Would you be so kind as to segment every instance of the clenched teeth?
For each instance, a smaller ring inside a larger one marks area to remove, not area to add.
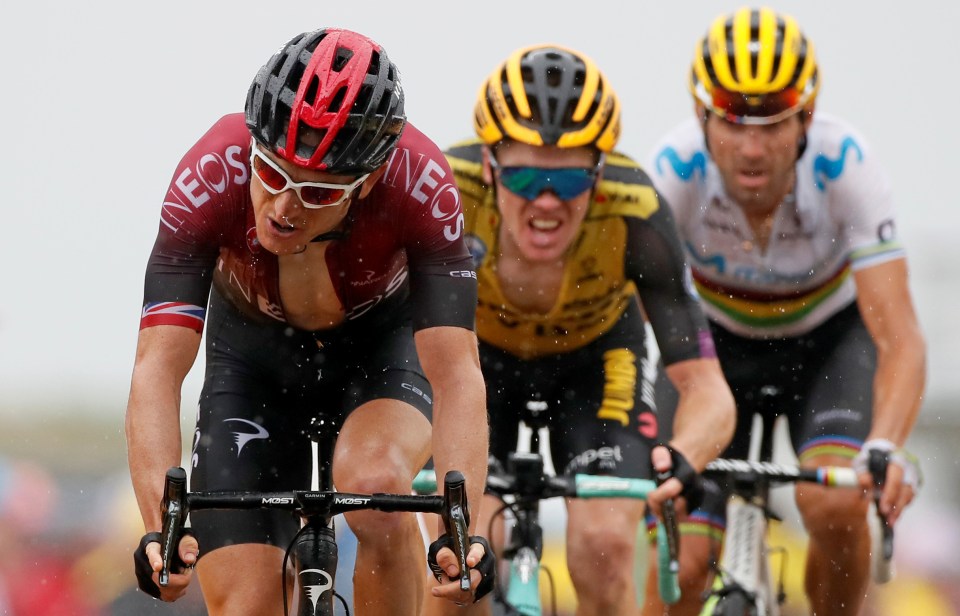
[[[558,220],[544,219],[532,219],[530,224],[534,228],[538,230],[551,230],[555,229],[560,226],[560,222]]]

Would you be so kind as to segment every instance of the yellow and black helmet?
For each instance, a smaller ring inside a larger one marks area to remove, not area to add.
[[[794,18],[769,9],[744,7],[729,15],[723,15],[715,19],[705,36],[698,41],[690,74],[689,88],[696,99],[708,109],[732,122],[747,124],[773,124],[805,108],[812,108],[819,86],[819,75],[813,45],[803,34]]]
[[[486,143],[491,145],[506,139],[537,146],[552,145],[564,148],[593,147],[602,152],[612,152],[620,136],[620,107],[619,100],[606,79],[591,59],[576,51],[555,45],[538,45],[517,50],[491,74],[481,87],[475,110],[474,125],[478,136]]]

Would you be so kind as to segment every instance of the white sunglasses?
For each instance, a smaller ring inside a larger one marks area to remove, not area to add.
[[[356,188],[368,178],[370,174],[363,174],[351,183],[343,184],[316,182],[295,182],[273,161],[262,153],[254,140],[251,144],[250,165],[253,173],[268,192],[274,195],[279,194],[289,189],[294,190],[297,196],[305,208],[316,209],[338,206],[348,199]]]

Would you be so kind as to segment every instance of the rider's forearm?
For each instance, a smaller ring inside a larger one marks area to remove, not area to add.
[[[682,453],[697,470],[702,470],[708,462],[717,457],[729,443],[734,432],[736,417],[734,401],[716,360],[700,359],[677,364],[667,367],[667,372],[679,393],[679,400],[675,416],[671,444]]]
[[[433,446],[434,460],[438,482],[442,482],[447,470],[459,470],[465,475],[471,515],[471,534],[475,534],[486,479],[488,444],[488,428],[484,384],[478,368],[475,373],[466,374],[452,387],[434,388]]]
[[[162,325],[140,330],[126,418],[126,431],[130,472],[139,507],[146,527],[150,531],[159,530],[161,501],[165,474],[169,467],[179,465],[181,458],[180,407],[182,385],[197,355],[201,338],[196,331],[185,327]]]
[[[906,259],[896,259],[854,271],[859,312],[876,348],[877,364],[873,387],[873,414],[869,438],[882,438],[903,446],[915,422],[920,406],[926,378],[926,347],[913,305],[908,283],[908,269]]]
[[[160,511],[165,473],[172,466],[179,466],[181,459],[181,438],[179,412],[180,404],[180,385],[176,379],[162,378],[157,371],[142,365],[135,367],[125,422],[129,468],[134,489],[146,530],[150,531],[159,530],[161,524]]]
[[[874,414],[869,438],[884,438],[900,446],[904,444],[916,421],[920,408],[926,380],[925,342],[917,327],[906,327],[890,342],[877,341],[878,364],[874,380]]]

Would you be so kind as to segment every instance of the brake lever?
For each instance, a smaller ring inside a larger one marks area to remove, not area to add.
[[[469,548],[469,528],[470,516],[468,507],[464,475],[458,471],[452,470],[446,473],[444,480],[444,507],[441,515],[446,531],[451,538],[453,549],[458,559],[460,567],[460,589],[465,592],[470,591],[471,586],[469,569],[467,563],[467,556]]]
[[[669,559],[668,567],[670,572],[675,573],[679,572],[679,525],[677,522],[676,508],[674,498],[665,500],[662,506],[663,525],[666,537]],[[672,470],[657,472],[656,477],[657,484],[660,485],[674,476]]]
[[[159,573],[159,585],[163,587],[168,586],[171,569],[177,554],[178,542],[186,516],[186,473],[182,467],[171,467],[166,474],[162,511],[163,519],[162,524],[161,545],[162,567]]]
[[[873,478],[873,497],[876,511],[880,522],[882,533],[882,546],[884,559],[890,561],[893,556],[894,530],[880,510],[880,502],[889,463],[889,453],[878,449],[869,450],[868,468]]]

